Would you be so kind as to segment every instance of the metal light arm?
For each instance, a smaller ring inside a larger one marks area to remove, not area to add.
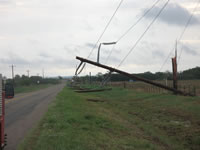
[[[109,42],[107,43],[100,43],[99,47],[98,48],[97,59],[97,63],[99,63],[100,55],[101,44],[102,45],[113,45],[117,43],[118,42]]]

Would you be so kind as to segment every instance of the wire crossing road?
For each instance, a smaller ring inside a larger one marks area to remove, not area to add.
[[[8,136],[7,143],[7,147],[6,145],[5,150],[16,150],[18,145],[32,128],[36,126],[39,121],[47,110],[48,108],[48,104],[54,100],[56,96],[62,89],[65,85],[64,83],[56,85],[55,85],[48,88],[33,92],[29,93],[16,95],[17,96],[13,99],[6,101],[6,105],[5,112],[6,113],[5,118],[5,132]]]

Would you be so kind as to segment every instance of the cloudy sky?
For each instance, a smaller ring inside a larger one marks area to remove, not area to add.
[[[121,0],[29,0],[0,0],[0,73],[11,78],[11,70],[10,65],[15,64],[15,74],[27,74],[26,70],[30,70],[30,75],[42,74],[44,68],[46,76],[69,76],[74,74],[76,65],[80,62],[75,59],[75,56],[88,57],[89,53],[108,22],[113,13]],[[162,65],[172,49],[174,49],[175,41],[180,37],[185,25],[199,0],[171,0],[154,24],[119,68],[132,73],[136,73],[148,71],[154,72],[161,71],[171,70],[171,58],[173,54],[168,58],[166,64],[161,68]],[[100,42],[112,42],[118,40],[121,35],[144,14],[147,9],[151,7],[156,0],[124,0],[122,4]],[[109,52],[113,46],[102,46],[101,53],[100,62],[114,67],[118,66],[120,62],[126,55],[134,44],[154,18],[167,0],[161,0],[154,9],[143,19],[122,39],[116,44],[111,56],[106,63]],[[192,19],[180,42],[178,44],[178,56],[182,52],[178,67],[179,71],[193,67],[200,66],[200,29],[200,4],[196,10]],[[99,72],[105,73],[105,70],[89,65],[84,70],[82,75],[90,73],[95,74]],[[97,48],[96,48],[89,59],[96,60]]]

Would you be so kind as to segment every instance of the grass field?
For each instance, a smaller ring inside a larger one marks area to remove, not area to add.
[[[21,86],[15,87],[15,92],[16,94],[21,93],[31,92],[34,91],[49,87],[51,85],[49,84],[40,84],[38,85],[33,85],[25,86]]]
[[[109,86],[122,87],[124,87],[130,89],[137,90],[135,91],[154,93],[169,93],[169,92],[163,89],[153,86],[149,84],[147,84],[143,82],[138,81],[136,82],[111,82],[110,81]],[[196,94],[194,95],[200,96],[200,80],[182,80],[178,81],[178,89],[187,93]],[[156,80],[152,82],[155,82],[160,83],[164,85],[166,85],[170,87],[173,87],[173,81],[169,80],[167,82],[164,80]]]
[[[99,93],[91,93],[77,94],[66,86],[61,93],[60,92],[53,104],[51,104],[48,111],[37,127],[33,130],[19,147],[19,150],[189,150],[200,150],[200,97],[186,97],[171,95],[136,92],[132,90],[121,88],[113,88],[113,90]]]

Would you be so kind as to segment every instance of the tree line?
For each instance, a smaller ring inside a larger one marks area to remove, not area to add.
[[[133,75],[138,75],[136,76],[151,80],[162,80],[166,79],[168,80],[172,80],[173,77],[172,72],[167,71],[165,72],[159,72],[153,73],[148,71],[143,73],[135,74]],[[178,73],[178,80],[191,80],[200,79],[200,67],[194,67],[196,68],[189,69]],[[91,77],[87,75],[79,78],[83,80],[84,81],[90,81],[88,80],[97,81],[101,81],[109,74],[107,73],[105,74],[99,73],[95,76],[91,76]],[[120,74],[114,73],[112,73],[109,80],[110,81],[114,82],[119,81],[133,81],[133,80],[127,77]]]
[[[6,81],[7,83],[11,83],[15,85],[16,86],[26,86],[38,84],[55,84],[59,83],[59,79],[61,78],[56,79],[54,78],[43,78],[39,76],[33,76],[29,77],[24,75],[20,76],[21,75],[16,75],[14,79],[7,79]]]

